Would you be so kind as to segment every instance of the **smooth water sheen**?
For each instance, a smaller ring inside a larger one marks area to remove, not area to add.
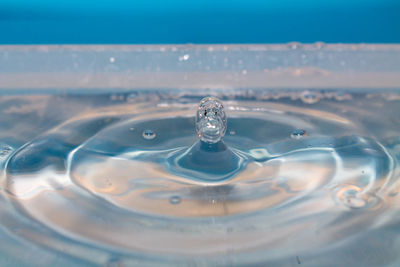
[[[260,91],[248,90],[214,93],[224,104],[225,112],[217,105],[215,110],[199,105],[199,101],[211,93],[198,91],[194,93],[170,90],[138,91],[118,94],[56,95],[17,95],[0,97],[0,163],[3,171],[0,182],[0,265],[41,265],[50,266],[71,264],[116,266],[177,265],[201,266],[208,265],[310,266],[398,266],[400,262],[400,171],[398,164],[400,153],[400,93],[375,90],[364,92],[346,90],[336,91],[324,90]]]

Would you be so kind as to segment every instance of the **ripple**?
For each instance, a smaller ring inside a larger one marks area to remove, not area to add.
[[[323,246],[330,246],[370,229],[382,219],[389,204],[388,194],[398,179],[393,175],[396,161],[384,145],[375,139],[367,136],[351,118],[341,117],[333,112],[314,110],[289,105],[264,102],[225,102],[229,115],[226,127],[227,134],[222,141],[210,144],[197,141],[194,113],[197,104],[191,101],[161,105],[137,104],[130,100],[129,106],[119,108],[118,112],[105,108],[70,119],[11,153],[6,165],[4,187],[10,202],[22,214],[38,223],[41,230],[51,231],[50,239],[60,236],[75,242],[108,251],[160,259],[172,259],[182,263],[186,257],[216,257],[230,250],[249,255],[261,249],[272,257],[277,250],[282,255],[310,251]],[[303,93],[301,99],[310,105],[319,101],[319,97],[310,97]],[[117,257],[109,257],[108,266],[126,261]],[[386,146],[398,147],[397,138],[391,138]],[[368,212],[374,212],[374,218],[366,219]],[[311,238],[315,241],[304,243],[304,237]],[[47,242],[36,238],[34,242]],[[290,236],[291,246],[286,242]]]

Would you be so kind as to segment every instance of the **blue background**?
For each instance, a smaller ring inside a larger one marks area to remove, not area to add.
[[[155,0],[151,1],[117,0],[37,0],[0,0],[0,44],[90,44],[131,43],[135,44],[202,43],[282,43],[294,41],[309,43],[320,41],[331,43],[400,43],[400,0],[305,0],[301,1],[291,0],[249,0],[245,1],[229,0],[205,0],[201,1],[179,0]]]

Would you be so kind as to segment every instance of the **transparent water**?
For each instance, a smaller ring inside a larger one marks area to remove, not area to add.
[[[115,94],[99,93],[81,94],[17,94],[0,96],[0,157],[2,172],[0,183],[0,265],[50,266],[72,264],[84,266],[99,265],[112,266],[145,265],[190,266],[219,265],[302,266],[399,266],[400,180],[398,162],[400,155],[400,94],[393,91],[372,90],[248,90],[226,91],[214,94],[224,105],[227,121],[225,136],[212,131],[215,142],[200,141],[196,129],[196,114],[200,100],[213,93],[209,91],[149,90]]]

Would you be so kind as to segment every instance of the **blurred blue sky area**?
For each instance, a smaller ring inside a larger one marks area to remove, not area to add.
[[[229,0],[204,0],[200,1],[180,0],[155,0],[151,1],[119,0],[0,0],[0,44],[127,44],[216,43],[284,43],[294,41],[308,43],[320,41],[330,43],[400,43],[400,0],[268,0],[249,0],[245,1]]]

